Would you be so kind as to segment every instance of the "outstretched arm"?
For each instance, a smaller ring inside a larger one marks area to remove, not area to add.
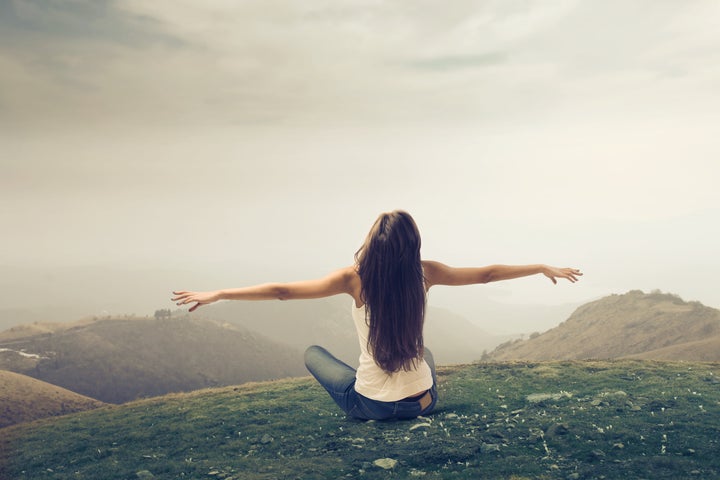
[[[574,284],[582,274],[578,269],[570,268],[559,268],[541,264],[533,265],[493,265],[482,267],[461,268],[453,267],[434,261],[423,261],[426,279],[429,287],[433,285],[447,285],[454,286],[475,284],[506,280],[539,274],[543,274],[556,284],[558,278],[565,278]]]
[[[322,278],[318,279],[286,283],[269,283],[246,287],[202,292],[184,291],[174,291],[172,301],[176,301],[178,306],[195,303],[188,311],[192,312],[201,306],[221,300],[269,300],[276,299],[281,300],[321,298],[343,293],[352,293],[354,271],[352,267],[348,267],[336,271]]]

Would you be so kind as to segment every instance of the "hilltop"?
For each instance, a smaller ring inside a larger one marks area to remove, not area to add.
[[[174,392],[305,374],[301,353],[241,327],[218,323],[196,316],[184,316],[170,318],[116,317],[88,319],[71,324],[41,324],[14,328],[0,335],[0,368],[29,376],[105,402],[116,403]]]
[[[0,370],[0,428],[17,423],[28,422],[42,418],[61,415],[101,407],[103,403],[51,384],[22,375],[11,372]]]
[[[701,361],[720,361],[720,310],[707,307],[698,302],[686,302],[676,295],[658,292],[646,293],[636,290],[621,295],[612,295],[581,306],[562,324],[541,334],[533,334],[529,339],[508,342],[496,348],[485,358],[492,361],[507,360],[603,359],[628,357],[651,359]]]
[[[0,437],[0,477],[21,480],[41,478],[63,479],[199,478],[237,480],[352,478],[501,479],[665,479],[716,478],[720,475],[719,432],[716,420],[720,414],[719,364],[626,361],[589,361],[481,364],[438,368],[440,398],[436,411],[429,416],[400,422],[361,422],[345,418],[318,384],[308,377],[163,396],[2,429]]]

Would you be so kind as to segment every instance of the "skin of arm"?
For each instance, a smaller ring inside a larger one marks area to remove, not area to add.
[[[434,261],[422,261],[428,286],[439,285],[457,286],[475,284],[481,284],[524,277],[538,274],[542,274],[549,278],[553,283],[557,285],[557,278],[565,278],[574,284],[582,274],[579,270],[572,268],[559,268],[541,264],[527,265],[492,265],[481,267],[465,267],[461,268],[453,267]]]
[[[192,312],[201,306],[221,300],[273,300],[310,299],[326,297],[344,293],[353,295],[358,289],[357,275],[353,267],[347,267],[335,271],[322,278],[303,281],[284,283],[269,283],[246,287],[201,292],[187,291],[175,291],[172,299],[178,305],[183,305],[195,303],[188,311]]]
[[[268,300],[315,299],[345,293],[350,295],[356,300],[356,304],[361,304],[360,295],[361,287],[360,280],[355,268],[351,266],[337,270],[324,277],[318,279],[286,283],[269,283],[246,287],[201,292],[189,291],[174,291],[172,300],[178,305],[195,304],[188,310],[192,312],[201,306],[221,300]],[[442,285],[455,286],[486,283],[524,277],[542,273],[556,285],[558,278],[565,278],[574,284],[582,274],[579,270],[571,268],[559,268],[541,264],[531,265],[493,265],[482,267],[453,267],[434,261],[422,261],[428,289],[434,285]]]

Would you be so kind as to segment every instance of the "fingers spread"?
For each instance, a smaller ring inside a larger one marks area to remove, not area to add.
[[[192,306],[189,310],[191,312],[197,309],[202,303],[193,298],[197,296],[195,292],[179,290],[180,291],[174,291],[172,292],[175,296],[170,300],[176,302],[177,306],[185,305],[190,303],[197,302],[196,304]]]

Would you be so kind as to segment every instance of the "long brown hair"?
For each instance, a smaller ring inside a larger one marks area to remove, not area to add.
[[[423,328],[426,300],[426,292],[420,254],[421,241],[419,231],[412,217],[405,211],[396,210],[379,216],[369,233],[364,244],[354,255],[362,285],[362,296],[366,310],[366,320],[369,326],[368,346],[377,364],[388,373],[414,368],[423,355]]]

